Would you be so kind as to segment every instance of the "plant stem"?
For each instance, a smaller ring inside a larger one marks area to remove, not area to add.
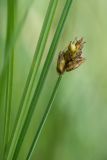
[[[17,159],[19,152],[25,136],[31,120],[33,114],[37,103],[42,89],[48,72],[54,55],[56,47],[57,47],[58,41],[60,37],[61,33],[63,27],[71,5],[72,0],[66,0],[66,2],[60,18],[55,34],[49,50],[46,60],[44,64],[43,69],[40,76],[37,86],[37,88],[35,90],[30,106],[25,120],[19,136],[18,139],[15,149],[13,156],[13,160]]]
[[[31,66],[27,80],[25,85],[23,94],[21,100],[19,108],[16,119],[14,128],[13,129],[9,145],[10,146],[9,151],[8,157],[11,159],[10,156],[11,158],[15,148],[15,146],[17,142],[18,136],[20,132],[22,123],[24,121],[28,110],[26,106],[23,106],[25,99],[27,95],[27,90],[28,92],[29,85],[31,85],[30,87],[32,86],[32,82],[31,84],[32,78],[32,74],[36,75],[34,74],[36,73],[32,73],[35,72],[35,66],[38,55],[42,55],[45,47],[48,36],[50,29],[52,23],[53,17],[54,16],[58,1],[59,0],[50,0],[49,7],[48,7],[46,15],[44,21],[40,35],[36,49]]]
[[[43,25],[40,36],[38,42],[35,53],[33,58],[33,62],[32,62],[28,77],[25,85],[22,97],[20,103],[18,113],[16,119],[15,127],[17,123],[20,120],[21,123],[22,121],[20,117],[22,117],[22,120],[25,115],[26,115],[25,112],[27,112],[26,104],[23,108],[24,103],[25,101],[25,105],[28,100],[26,100],[26,96],[28,99],[31,92],[32,88],[36,75],[39,65],[46,43],[50,29],[52,22],[53,18],[57,5],[58,1],[56,0],[50,0],[50,2],[46,15]],[[15,130],[16,126],[14,129]]]
[[[20,34],[24,24],[27,16],[28,14],[29,9],[31,5],[34,0],[28,0],[28,2],[24,15],[20,21],[18,27],[13,30],[15,31],[11,33],[11,37],[9,42],[8,43],[8,48],[7,53],[8,53],[5,58],[5,63],[3,60],[3,62],[0,69],[0,78],[2,75],[4,71],[5,73],[5,71],[8,66],[8,61],[11,56],[12,58],[12,52],[11,51],[15,44]],[[14,0],[15,4],[17,2]]]
[[[11,52],[12,52],[11,56],[12,55],[9,60],[8,63],[7,67],[4,74],[3,78],[7,78],[6,79],[4,86],[5,88],[6,86],[6,88],[5,92],[6,90],[5,103],[5,107],[4,124],[4,129],[3,146],[3,159],[5,159],[6,152],[7,150],[7,146],[9,138],[10,121],[11,104],[12,93],[12,89],[13,73],[13,56],[14,52],[12,48]],[[14,0],[8,0],[7,7],[7,17],[8,15],[7,22],[7,34],[5,48],[4,60],[8,53],[8,44],[9,46],[8,42],[10,41],[12,32],[13,32],[14,28]]]
[[[45,111],[42,117],[41,121],[37,130],[33,141],[28,153],[26,160],[30,160],[34,151],[38,141],[40,135],[45,123],[51,109],[53,103],[58,89],[62,76],[59,76],[55,85],[52,93],[49,101]]]

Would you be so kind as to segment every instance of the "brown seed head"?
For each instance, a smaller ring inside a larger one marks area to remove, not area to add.
[[[83,38],[80,39],[72,42],[72,40],[68,46],[68,49],[66,51],[62,51],[58,57],[57,66],[57,70],[59,74],[63,74],[66,70],[67,72],[75,69],[79,67],[85,60],[82,56],[82,50],[84,46],[84,42],[85,43],[83,39]]]

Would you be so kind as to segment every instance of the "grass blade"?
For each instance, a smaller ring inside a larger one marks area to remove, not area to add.
[[[57,2],[59,1],[55,0],[51,0],[49,5],[45,19],[43,25],[41,32],[40,37],[38,41],[37,47],[33,58],[33,62],[32,62],[28,77],[25,85],[23,93],[20,104],[19,109],[16,120],[15,127],[20,118],[21,121],[19,123],[22,121],[20,117],[20,113],[22,118],[22,120],[25,115],[25,111],[27,111],[27,110],[26,106],[22,108],[23,105],[26,100],[26,99],[24,98],[29,97],[29,92],[27,97],[27,92],[29,88],[30,92],[29,90],[30,93],[33,85],[33,84],[38,68],[39,63],[45,47],[48,36],[52,22],[56,7],[57,7]],[[38,57],[39,55],[39,59]]]
[[[31,78],[35,68],[36,58],[37,60],[38,55],[42,55],[45,47],[48,36],[52,22],[55,11],[55,10],[57,6],[58,1],[56,0],[50,0],[50,2],[46,15],[43,25],[41,32],[40,37],[38,41],[37,47],[35,52],[32,64],[30,70],[24,90],[21,100],[17,116],[15,123],[15,125],[12,133],[14,133],[15,130],[15,134],[14,135],[12,134],[10,142],[12,144],[8,145],[10,146],[9,153],[9,157],[11,157],[15,147],[14,146],[16,145],[18,134],[19,136],[20,126],[21,125],[23,120],[26,115],[27,110],[26,105],[23,109],[23,106],[25,99],[28,89],[29,85],[31,81]]]
[[[5,158],[7,147],[8,142],[9,138],[9,134],[10,120],[11,103],[12,93],[12,87],[13,71],[13,56],[14,52],[12,48],[11,53],[12,51],[12,57],[10,57],[6,70],[6,72],[2,75],[4,75],[3,78],[6,78],[5,84],[4,82],[4,87],[6,87],[6,88],[5,92],[6,90],[5,103],[5,107],[4,124],[4,129],[3,146],[3,159],[5,159]],[[8,48],[9,42],[11,38],[11,35],[14,29],[14,6],[15,8],[14,4],[14,0],[8,0],[7,7],[7,33],[6,40],[5,49],[4,60],[8,53]]]
[[[45,111],[43,115],[40,123],[36,133],[33,141],[27,156],[26,160],[30,160],[34,151],[36,146],[41,132],[45,123],[51,109],[53,103],[58,89],[62,76],[59,76],[55,85],[52,93],[49,101]]]
[[[61,32],[63,28],[66,18],[68,14],[69,9],[71,5],[72,0],[67,0],[66,2],[60,18],[55,34],[49,50],[49,52],[46,59],[45,64],[44,64],[42,72],[39,79],[37,87],[34,93],[34,95],[31,102],[26,118],[24,122],[24,124],[19,137],[18,140],[15,150],[13,157],[13,159],[17,159],[19,152],[25,136],[29,125],[33,114],[35,109],[36,103],[37,105],[38,99],[39,97],[45,81],[47,74],[53,58],[55,50],[57,46],[59,38],[60,38]]]
[[[1,101],[0,106],[0,110],[3,105],[2,104],[2,100],[4,96],[4,93],[3,93],[5,89],[3,88],[6,80],[5,74],[6,70],[8,67],[8,63],[9,59],[12,59],[9,57],[12,57],[12,52],[11,52],[13,47],[14,47],[15,44],[17,39],[18,39],[18,35],[19,36],[22,29],[28,13],[30,6],[34,0],[29,0],[26,8],[25,13],[20,22],[18,27],[14,29],[14,32],[12,31],[10,39],[8,42],[8,46],[6,48],[8,49],[4,50],[3,56],[4,55],[6,54],[4,53],[7,53],[5,57],[4,56],[3,61],[1,65],[0,72],[0,103]]]
[[[18,27],[13,30],[15,31],[11,33],[11,37],[9,42],[8,43],[8,48],[7,53],[8,53],[5,58],[5,62],[4,60],[3,62],[0,69],[0,78],[2,75],[4,71],[5,73],[6,67],[7,69],[9,57],[13,56],[12,55],[11,51],[15,44],[19,36],[25,22],[26,18],[28,14],[29,9],[34,0],[28,0],[27,6],[25,11],[24,15],[20,21]],[[17,2],[15,1],[14,1],[15,3]],[[5,55],[5,50],[4,53]]]

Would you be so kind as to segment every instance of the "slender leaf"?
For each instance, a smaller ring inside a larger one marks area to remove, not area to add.
[[[26,118],[24,122],[24,124],[19,137],[18,140],[15,150],[14,154],[13,155],[13,159],[17,159],[19,152],[25,136],[29,125],[33,114],[35,109],[35,107],[37,103],[42,89],[50,66],[55,52],[55,50],[57,46],[59,38],[60,38],[61,32],[63,28],[66,18],[68,14],[69,9],[71,5],[72,0],[67,0],[61,15],[56,31],[52,42],[50,47],[49,52],[46,59],[45,63],[43,67],[43,69],[40,76],[37,87],[34,93],[34,95],[31,102]]]
[[[41,132],[44,126],[46,120],[51,109],[53,103],[58,89],[62,76],[59,76],[55,85],[52,93],[50,99],[48,103],[45,111],[42,117],[41,121],[37,130],[33,141],[29,151],[26,159],[29,160],[30,160],[34,151],[36,146]]]
[[[12,84],[13,68],[13,50],[11,50],[12,54],[12,57],[10,57],[7,67],[6,72],[4,74],[3,78],[6,78],[5,84],[4,82],[4,87],[6,87],[6,88],[5,92],[6,90],[5,103],[5,107],[4,124],[4,129],[3,146],[3,159],[5,158],[7,147],[9,136],[10,119],[11,102],[12,92]],[[14,28],[14,0],[8,0],[7,7],[7,33],[6,42],[5,49],[4,60],[8,53],[8,48],[9,42],[11,38],[12,33]]]
[[[27,92],[29,85],[31,81],[31,78],[35,68],[36,58],[37,60],[38,55],[42,55],[45,47],[48,36],[52,22],[56,7],[57,7],[58,0],[50,0],[50,2],[49,6],[47,10],[46,16],[44,20],[43,26],[41,32],[38,42],[36,50],[34,56],[32,64],[30,70],[24,90],[21,100],[18,112],[16,119],[14,128],[12,133],[13,133],[11,137],[10,144],[9,153],[8,157],[11,157],[13,153],[15,146],[17,142],[18,136],[20,132],[20,130],[24,117],[25,117],[28,110],[26,106],[23,107],[24,102]],[[15,130],[15,134],[14,132]]]
[[[28,0],[27,6],[24,14],[22,18],[19,23],[18,27],[16,28],[15,28],[14,32],[11,33],[11,37],[9,41],[8,42],[7,52],[6,50],[7,54],[8,53],[5,57],[5,59],[4,59],[0,69],[0,78],[3,74],[3,71],[4,73],[8,65],[9,56],[10,58],[12,56],[12,52],[11,51],[15,44],[20,34],[26,19],[28,14],[28,12],[30,8],[30,7],[34,0]],[[13,1],[16,3],[16,0]],[[4,53],[5,54],[5,50]]]

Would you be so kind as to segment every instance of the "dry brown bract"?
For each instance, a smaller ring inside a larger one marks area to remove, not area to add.
[[[66,50],[65,51],[61,51],[59,54],[57,62],[57,70],[59,74],[63,74],[65,71],[69,72],[67,71],[71,71],[75,69],[81,65],[84,61],[85,60],[82,56],[82,51],[85,41],[84,43],[83,38],[79,39],[80,40],[75,39],[72,43],[72,41],[70,42]]]

